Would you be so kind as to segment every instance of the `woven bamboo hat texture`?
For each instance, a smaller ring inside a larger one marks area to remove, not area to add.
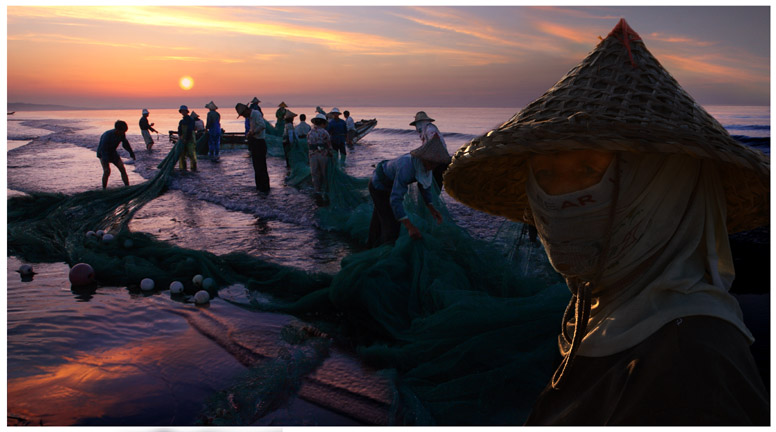
[[[217,110],[218,108],[213,101],[210,101],[209,103],[205,105],[205,108],[207,108],[211,110]]]
[[[583,60],[543,95],[496,129],[471,141],[456,152],[444,176],[444,187],[453,198],[473,208],[517,221],[534,224],[526,196],[527,157],[531,154],[586,149],[621,152],[680,154],[717,161],[726,194],[728,232],[733,233],[769,224],[769,159],[758,151],[739,143],[685,91],[649,52],[640,37],[622,19],[608,36]]]
[[[439,137],[436,135],[431,139],[426,141],[419,147],[410,152],[411,155],[417,158],[428,161],[434,164],[448,164],[450,161],[450,155]]]

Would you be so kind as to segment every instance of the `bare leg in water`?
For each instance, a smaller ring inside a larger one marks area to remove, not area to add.
[[[105,160],[101,160],[103,170],[102,183],[102,188],[105,189],[107,188],[107,183],[111,172],[110,167],[110,161]],[[117,160],[112,162],[119,169],[123,183],[127,186],[129,186],[129,182],[128,175],[125,168],[123,163],[120,158]]]

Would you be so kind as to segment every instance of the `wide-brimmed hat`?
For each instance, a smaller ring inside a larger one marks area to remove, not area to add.
[[[211,101],[209,103],[205,105],[205,108],[207,108],[211,110],[216,110],[219,108],[213,103],[215,102]]]
[[[149,110],[144,108],[143,110],[142,108],[142,114],[145,115],[145,114],[149,114]]]
[[[238,118],[242,116],[246,111],[250,111],[250,109],[246,104],[238,103],[237,103],[235,107],[236,110],[238,114]]]
[[[288,106],[288,105],[285,104],[285,102],[281,102],[278,106],[279,107],[284,108]]]
[[[311,119],[311,121],[314,125],[315,124],[319,121],[324,123],[328,123],[328,120],[324,114],[319,113]]]
[[[179,108],[179,112],[183,112],[184,111],[188,112],[189,111],[187,106],[185,105],[181,105]]]
[[[192,118],[197,119],[199,118],[199,115],[194,111],[192,111],[190,115]]]
[[[428,140],[416,149],[411,151],[410,154],[415,157],[424,160],[437,164],[447,164],[450,162],[451,158],[442,140],[436,134],[432,139]]]
[[[292,112],[293,111],[287,110],[284,116],[285,119],[293,118],[297,116],[297,114]]]
[[[254,97],[251,102],[252,104],[255,103],[260,103],[261,101],[256,97]]]
[[[679,154],[716,161],[726,193],[728,232],[733,233],[769,224],[769,159],[760,152],[738,142],[686,92],[649,52],[640,37],[622,19],[611,33],[584,59],[543,95],[499,127],[472,141],[457,151],[444,176],[444,186],[452,197],[471,207],[489,213],[532,224],[533,220],[526,197],[527,159],[530,154],[586,149],[616,152]]]
[[[409,124],[413,127],[417,122],[421,121],[425,121],[434,122],[435,120],[431,118],[430,119],[424,111],[419,111],[415,116],[415,120]]]
[[[341,114],[341,113],[338,107],[333,107],[329,114]]]

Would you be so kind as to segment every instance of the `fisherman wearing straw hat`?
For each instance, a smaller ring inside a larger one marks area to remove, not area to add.
[[[194,121],[195,125],[195,138],[197,141],[203,136],[206,129],[204,121],[200,118],[199,114],[194,111],[192,111],[190,115]]]
[[[149,114],[149,110],[144,108],[142,111],[142,115],[139,121],[139,126],[146,145],[147,150],[151,150],[154,143],[149,131],[157,133],[159,132],[153,128],[154,123],[149,123],[148,118]]]
[[[420,137],[422,143],[423,143],[436,138],[440,140],[444,148],[447,149],[447,146],[443,136],[437,127],[433,123],[435,120],[427,115],[425,111],[420,111],[416,113],[415,120],[409,124],[415,127]],[[443,173],[447,168],[447,164],[441,164],[434,168],[433,173],[434,179],[440,191],[443,183]]]
[[[290,168],[289,154],[293,146],[297,143],[298,139],[296,135],[293,120],[297,115],[288,109],[285,114],[285,123],[282,140],[284,152],[286,163],[287,168]]]
[[[265,138],[265,122],[260,110],[250,109],[246,104],[238,103],[235,108],[239,116],[244,117],[249,120],[250,127],[247,133],[248,146],[254,170],[256,189],[265,194],[269,193],[270,187],[269,179],[266,162],[267,148]]]
[[[285,122],[286,108],[289,106],[285,102],[281,102],[278,106],[278,108],[275,113],[276,117],[276,121],[275,128],[279,131],[284,129]]]
[[[250,103],[248,107],[252,110],[257,110],[261,113],[263,118],[263,112],[259,104],[261,101],[256,97],[254,97]],[[250,118],[246,118],[245,121],[245,130],[246,138],[250,127]]]
[[[315,200],[318,205],[325,205],[328,199],[328,193],[326,179],[328,162],[332,155],[332,149],[330,136],[326,129],[328,121],[324,114],[318,113],[311,121],[314,125],[307,135],[308,145],[308,151],[310,170],[313,185],[315,192]]]
[[[332,146],[335,152],[335,158],[338,151],[340,155],[339,163],[344,166],[346,159],[346,144],[347,126],[346,122],[339,117],[341,113],[338,107],[334,107],[329,114],[333,117],[329,121],[327,127],[327,132],[330,134],[332,142]]]
[[[432,203],[432,196],[430,192],[433,181],[433,170],[436,166],[449,164],[450,158],[449,154],[438,137],[424,143],[419,147],[409,153],[389,161],[385,160],[378,163],[370,180],[368,187],[374,205],[367,247],[373,248],[386,243],[393,243],[398,238],[401,224],[405,226],[411,238],[418,239],[423,237],[417,227],[411,222],[403,208],[403,201],[410,184],[416,182],[421,196],[434,219],[439,223],[443,222],[441,215]]]
[[[196,173],[197,169],[196,142],[194,137],[195,131],[195,120],[189,115],[189,111],[186,105],[181,105],[179,108],[179,112],[182,116],[178,126],[178,136],[180,141],[182,141],[183,149],[180,155],[179,164],[181,171],[187,171],[186,157],[190,159],[192,168],[191,171]]]
[[[215,162],[219,162],[220,158],[220,146],[221,134],[220,115],[217,111],[218,108],[212,100],[204,106],[209,109],[206,119],[206,128],[208,132],[208,155],[211,161]]]
[[[579,64],[543,95],[503,125],[459,149],[443,179],[449,195],[473,208],[537,226],[539,237],[555,269],[564,276],[573,296],[563,320],[559,344],[563,361],[534,406],[527,425],[760,425],[769,423],[769,397],[749,348],[753,340],[736,299],[728,292],[735,275],[727,233],[755,228],[769,223],[769,158],[739,143],[686,93],[646,48],[639,36],[623,21]]]

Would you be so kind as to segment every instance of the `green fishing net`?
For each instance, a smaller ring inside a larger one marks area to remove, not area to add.
[[[396,243],[346,256],[337,275],[316,273],[270,263],[245,254],[216,255],[208,252],[181,248],[129,230],[128,223],[138,209],[163,193],[181,150],[179,142],[159,165],[155,177],[143,183],[129,187],[69,195],[38,193],[8,199],[8,253],[32,262],[87,262],[95,269],[100,285],[138,287],[137,274],[154,279],[160,288],[175,280],[183,281],[188,297],[198,289],[190,282],[196,273],[217,281],[210,294],[248,309],[291,313],[334,338],[334,343],[354,349],[363,360],[391,378],[395,393],[389,423],[401,425],[519,425],[524,421],[536,396],[548,381],[559,359],[557,348],[558,325],[570,295],[562,282],[525,270],[548,265],[537,247],[526,242],[533,256],[513,247],[521,236],[512,225],[495,241],[477,240],[457,226],[436,193],[435,206],[443,213],[444,223],[435,223],[413,187],[404,202],[409,216],[424,238],[412,241],[404,231]],[[326,358],[328,343],[321,337],[294,343],[279,358],[256,362],[239,382],[215,396],[205,409],[209,424],[247,425],[289,400],[299,388],[300,382]],[[372,210],[365,179],[347,176],[332,158],[326,173],[330,204],[316,211],[320,228],[340,232],[362,245],[366,240]],[[298,185],[309,179],[306,144],[302,139],[291,151],[288,182]],[[276,131],[266,134],[270,156],[285,157],[280,137]],[[108,244],[85,233],[99,228],[116,235]]]

